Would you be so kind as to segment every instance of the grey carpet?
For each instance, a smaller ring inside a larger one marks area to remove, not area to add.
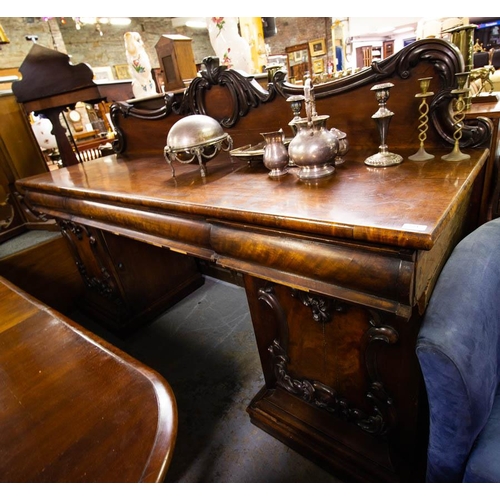
[[[39,243],[60,237],[60,231],[53,231],[37,230],[35,231],[28,231],[0,244],[0,258],[2,258],[26,249]]]

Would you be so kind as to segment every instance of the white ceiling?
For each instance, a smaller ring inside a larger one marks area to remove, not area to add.
[[[355,38],[362,37],[367,38],[393,36],[395,30],[409,28],[416,29],[418,23],[431,19],[427,18],[414,16],[400,17],[373,16],[369,17],[348,17],[338,18],[338,20],[344,23],[345,36]],[[190,20],[204,20],[204,17],[173,17],[172,22],[174,27],[184,25]],[[453,18],[437,18],[443,20],[448,20],[467,19],[472,23],[493,18]],[[332,22],[336,22],[336,18],[332,17]]]
[[[387,36],[391,35],[395,29],[409,27],[416,28],[417,23],[423,18],[420,17],[348,17],[349,35],[350,37]]]

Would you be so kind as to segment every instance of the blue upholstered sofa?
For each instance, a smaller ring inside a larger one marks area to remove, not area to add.
[[[430,418],[430,432],[428,449],[427,482],[500,482],[500,392],[499,388],[500,324],[500,219],[495,219],[482,225],[458,244],[443,269],[431,298],[417,341],[416,351],[421,366],[428,395]]]

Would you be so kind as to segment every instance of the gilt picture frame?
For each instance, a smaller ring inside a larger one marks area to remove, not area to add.
[[[119,65],[114,65],[114,68],[116,76],[118,80],[127,80],[131,79],[130,69],[128,64],[117,64]]]
[[[313,71],[314,74],[320,74],[324,72],[324,60],[323,58],[319,58],[312,61]]]
[[[326,45],[324,37],[319,39],[316,39],[309,42],[310,55],[313,57],[324,55],[326,52]]]

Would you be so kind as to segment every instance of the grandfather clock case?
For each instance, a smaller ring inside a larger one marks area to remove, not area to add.
[[[162,35],[155,47],[163,78],[165,91],[180,89],[185,87],[185,81],[193,79],[197,76],[197,72],[192,45],[192,39],[183,35],[171,34],[166,35]]]

